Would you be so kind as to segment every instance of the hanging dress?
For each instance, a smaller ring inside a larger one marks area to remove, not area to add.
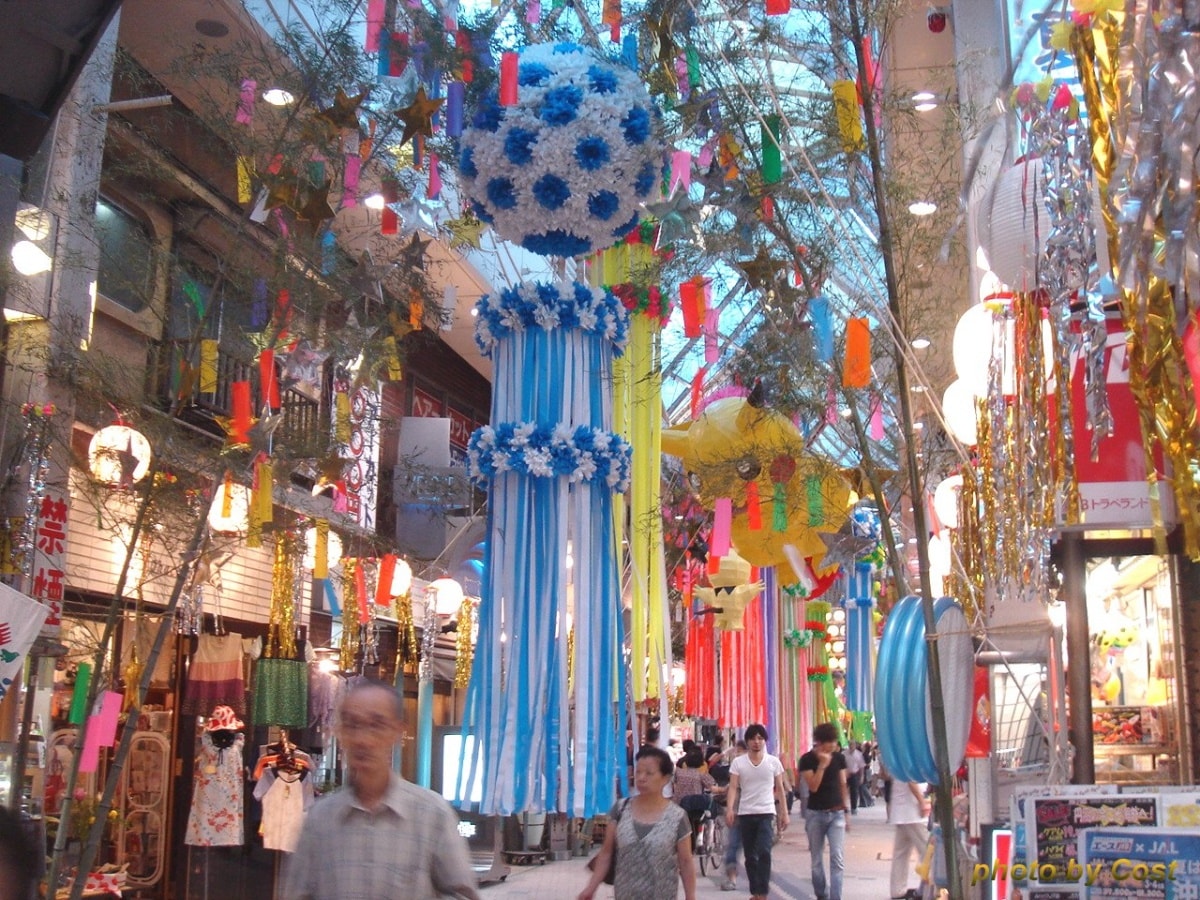
[[[243,759],[244,735],[237,734],[232,745],[224,749],[217,747],[210,732],[205,731],[201,738],[201,748],[197,755],[192,802],[185,835],[185,844],[195,846],[241,846],[244,842],[243,811]]]
[[[262,815],[261,832],[264,848],[293,853],[299,840],[305,814],[315,799],[311,775],[301,772],[288,772],[281,768],[268,767],[263,773],[254,790],[254,797],[262,802]]]
[[[198,636],[198,647],[190,663],[182,710],[182,715],[205,715],[217,705],[229,705],[239,717],[246,715],[242,636],[232,632],[224,635],[202,634]]]

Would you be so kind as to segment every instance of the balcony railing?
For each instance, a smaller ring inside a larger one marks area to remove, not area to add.
[[[216,419],[232,415],[232,384],[238,381],[251,382],[254,415],[258,415],[264,406],[257,366],[222,349],[217,359],[215,391],[201,392],[198,385],[184,374],[197,369],[195,346],[184,341],[162,341],[152,346],[148,369],[148,393],[155,405],[166,411],[178,407],[177,418],[221,438],[225,433]],[[285,434],[293,456],[315,456],[321,453],[329,435],[328,406],[296,390],[285,388],[280,391],[282,423],[276,434]],[[322,398],[327,394],[323,385]],[[181,391],[184,395],[179,403]]]

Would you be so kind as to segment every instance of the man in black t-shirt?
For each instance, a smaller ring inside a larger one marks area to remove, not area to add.
[[[838,750],[838,731],[834,723],[821,723],[813,731],[814,748],[800,757],[797,770],[809,791],[805,824],[810,850],[813,885],[817,900],[842,900],[845,834],[851,826],[846,814],[850,807],[845,756]],[[823,857],[826,840],[829,845],[830,871],[827,883]]]

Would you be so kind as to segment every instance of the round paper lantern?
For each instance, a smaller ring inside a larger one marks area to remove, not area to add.
[[[482,100],[461,140],[459,178],[482,220],[491,224],[498,235],[538,254],[572,257],[609,247],[638,223],[640,202],[650,198],[659,185],[664,156],[655,128],[655,111],[642,80],[633,72],[573,43],[532,45],[520,52],[517,77],[518,93],[516,105],[500,106],[498,90],[491,90]]]
[[[959,522],[959,497],[963,483],[963,478],[961,474],[955,474],[941,481],[935,489],[933,499],[934,509],[942,525],[949,529],[957,529]]]
[[[426,591],[435,593],[435,607],[438,614],[451,617],[457,615],[464,598],[464,593],[461,584],[453,579],[447,577],[437,579],[429,584]]]
[[[248,516],[250,499],[250,489],[243,484],[222,482],[217,487],[207,518],[209,528],[214,532],[224,534],[246,534],[249,526]]]
[[[343,544],[339,535],[330,528],[327,532],[326,547],[326,558],[328,566],[336,566],[343,556]],[[316,550],[317,530],[315,527],[305,530],[305,549],[303,559],[303,567],[309,571],[316,569]]]
[[[403,558],[396,558],[390,589],[391,596],[398,597],[407,594],[411,588],[413,575],[411,567]]]
[[[124,424],[114,424],[101,429],[94,434],[90,442],[88,453],[89,469],[95,481],[115,487],[129,487],[141,481],[148,472],[152,457],[152,449],[146,437],[136,430]]]
[[[991,268],[1003,282],[1015,290],[1030,291],[1037,287],[1036,270],[1050,231],[1051,221],[1045,206],[1046,192],[1046,178],[1041,158],[1021,161],[1002,173],[977,209],[977,225],[980,243],[986,252]]]
[[[955,327],[952,342],[952,357],[956,374],[960,380],[966,382],[974,394],[985,395],[988,385],[988,370],[993,348],[994,332],[994,313],[988,305],[980,303],[971,306],[961,315]]]
[[[943,394],[942,410],[947,428],[965,446],[974,446],[977,442],[976,400],[978,395],[969,383],[960,378],[949,385]]]

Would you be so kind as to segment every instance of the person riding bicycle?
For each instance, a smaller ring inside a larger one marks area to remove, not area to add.
[[[708,810],[711,802],[710,793],[716,784],[712,776],[705,771],[703,753],[698,747],[691,748],[676,769],[672,789],[672,798],[687,814],[692,826],[692,845],[695,850],[695,837],[704,813]]]

